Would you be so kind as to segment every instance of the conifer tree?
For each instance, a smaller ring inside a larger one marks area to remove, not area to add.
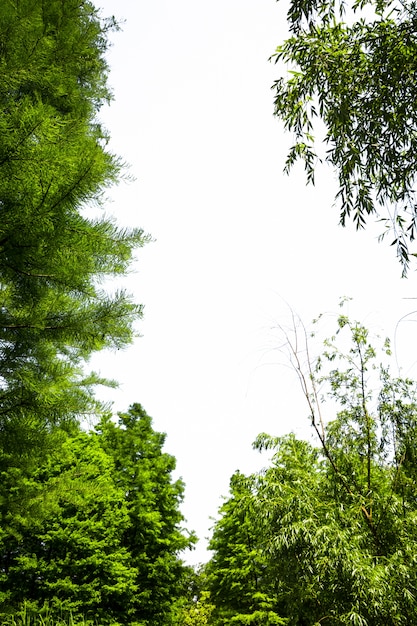
[[[91,2],[74,0],[20,0],[0,3],[0,397],[0,426],[2,449],[13,447],[16,455],[22,458],[53,426],[95,409],[91,388],[98,380],[95,375],[84,375],[82,365],[93,352],[106,347],[123,347],[132,340],[133,322],[141,315],[141,306],[134,304],[125,292],[107,293],[99,286],[104,278],[121,275],[127,270],[135,248],[147,240],[141,230],[122,230],[106,217],[88,218],[85,208],[102,204],[104,189],[118,180],[122,164],[107,148],[108,136],[97,118],[100,107],[112,98],[106,83],[108,70],[105,58],[108,30],[116,27],[113,19],[103,21]]]
[[[97,428],[102,447],[114,462],[116,483],[125,492],[129,521],[123,535],[122,544],[130,555],[130,565],[137,570],[137,591],[132,602],[132,611],[138,621],[163,626],[167,623],[175,600],[183,591],[184,566],[180,558],[180,553],[194,544],[195,536],[182,529],[183,518],[179,506],[183,499],[184,485],[181,480],[171,480],[176,463],[175,458],[162,450],[166,434],[157,432],[152,427],[152,421],[140,404],[133,404],[127,413],[120,413],[118,424],[111,420],[109,415],[103,417]]]
[[[0,622],[6,623],[7,615],[16,616],[24,602],[30,615],[38,615],[48,611],[49,616],[91,620],[87,623],[165,626],[175,619],[176,601],[183,592],[189,571],[181,559],[181,552],[194,544],[194,536],[182,527],[183,517],[179,509],[183,494],[183,481],[172,479],[175,458],[161,450],[166,437],[153,429],[151,419],[139,405],[133,405],[128,412],[120,415],[118,424],[107,414],[93,432],[86,433],[74,427],[61,445],[44,458],[42,464],[25,479],[11,467],[0,485],[0,513],[4,511],[1,502],[19,494],[19,489],[30,489],[32,498],[19,515],[5,515],[0,534]]]

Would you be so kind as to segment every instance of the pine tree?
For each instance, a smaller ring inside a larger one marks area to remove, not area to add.
[[[179,556],[183,550],[191,548],[195,541],[195,536],[182,529],[183,518],[179,506],[183,499],[184,485],[180,479],[172,481],[172,474],[175,469],[175,458],[162,450],[165,440],[165,434],[157,432],[152,428],[152,421],[140,404],[133,404],[127,413],[119,413],[119,423],[115,424],[108,416],[103,417],[97,428],[103,448],[114,460],[116,482],[125,493],[130,522],[124,533],[122,545],[130,552],[131,566],[137,569],[137,591],[131,606],[136,618],[140,622],[164,626],[170,617],[174,601],[183,591],[183,580],[186,570]]]
[[[92,432],[86,433],[74,426],[70,435],[62,434],[64,441],[43,459],[43,463],[28,476],[10,467],[0,486],[0,510],[5,521],[0,532],[0,621],[4,622],[8,614],[16,617],[24,601],[27,610],[32,616],[47,612],[55,618],[72,616],[76,619],[89,619],[92,623],[161,626],[171,623],[177,610],[176,601],[183,592],[190,571],[181,561],[181,551],[193,546],[194,536],[182,528],[183,518],[179,508],[183,493],[183,482],[172,480],[175,458],[161,450],[165,437],[153,429],[150,418],[139,405],[134,405],[128,412],[119,416],[119,424],[115,423],[110,415],[106,415]],[[30,495],[17,515],[6,515],[8,499],[18,497],[22,490]]]
[[[141,230],[120,230],[112,220],[104,217],[88,218],[86,208],[102,204],[105,188],[119,179],[122,163],[107,149],[108,137],[98,120],[99,108],[112,97],[107,86],[107,68],[105,57],[108,30],[115,27],[114,20],[103,21],[91,3],[74,0],[21,0],[0,4],[0,371],[0,415],[1,449],[12,448],[21,459],[51,428],[95,409],[92,392],[97,376],[83,374],[83,364],[93,352],[106,347],[123,347],[132,340],[134,322],[143,312],[123,290],[112,295],[99,287],[104,278],[123,275],[129,266],[134,249],[147,241]]]

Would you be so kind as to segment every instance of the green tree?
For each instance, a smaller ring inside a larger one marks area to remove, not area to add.
[[[173,620],[176,600],[183,591],[188,570],[180,559],[181,551],[192,546],[194,538],[180,526],[183,518],[179,510],[183,492],[183,482],[170,479],[176,460],[161,450],[165,436],[153,430],[150,419],[139,405],[134,405],[128,413],[120,415],[118,426],[107,415],[93,432],[87,433],[78,430],[67,436],[60,448],[53,450],[40,468],[29,477],[32,499],[19,516],[9,517],[0,542],[0,613],[4,620],[8,614],[16,615],[25,600],[26,611],[36,615],[44,611],[55,617],[72,615],[105,624],[118,623],[147,626],[165,626]],[[11,470],[15,494],[23,479]],[[9,485],[0,487],[0,497],[9,497]],[[38,511],[32,517],[31,508]]]
[[[337,334],[325,343],[323,355],[305,375],[299,371],[300,377],[306,382],[305,391],[311,413],[312,423],[321,445],[317,450],[291,438],[277,441],[277,451],[270,477],[266,473],[258,493],[270,526],[270,565],[282,587],[287,604],[287,614],[294,622],[301,617],[306,624],[326,618],[329,624],[411,624],[417,620],[414,598],[417,588],[415,557],[417,534],[415,530],[416,500],[415,482],[409,478],[415,471],[416,383],[410,380],[391,377],[388,364],[390,354],[389,343],[385,343],[386,356],[380,364],[367,330],[360,324],[351,322],[343,315],[339,317]],[[337,409],[336,419],[328,423],[323,422],[322,393]],[[345,333],[351,346],[343,352],[337,347]]]
[[[92,353],[105,347],[120,348],[131,342],[134,322],[142,312],[123,291],[113,294],[104,291],[100,285],[105,278],[125,274],[135,249],[147,239],[139,229],[129,231],[118,228],[112,220],[104,217],[88,218],[85,208],[102,204],[104,190],[119,179],[122,164],[107,148],[108,137],[98,120],[99,107],[112,97],[106,85],[107,69],[105,58],[108,30],[115,27],[114,20],[102,21],[92,3],[75,0],[60,1],[22,0],[0,4],[0,209],[0,414],[2,449],[9,449],[12,442],[17,458],[48,434],[51,427],[95,410],[92,389],[99,380],[94,374],[84,375],[82,366]]]
[[[307,372],[303,371],[295,349],[301,342],[297,339],[291,348],[311,414],[312,425],[320,443],[318,447],[289,435],[281,438],[260,435],[254,445],[259,450],[268,449],[274,451],[270,466],[250,479],[251,518],[257,521],[252,527],[252,544],[257,560],[263,564],[262,586],[274,600],[277,613],[291,625],[344,624],[367,626],[384,623],[388,626],[412,624],[417,621],[415,597],[417,592],[416,560],[417,536],[415,521],[417,513],[416,466],[417,385],[414,381],[392,377],[389,370],[390,343],[385,343],[385,353],[381,365],[366,328],[340,315],[336,336],[326,341],[323,355],[314,363],[307,363]],[[224,519],[215,529],[217,546],[225,546],[228,539],[234,547],[233,533],[228,537],[222,528],[231,528],[230,520]],[[337,414],[329,423],[323,419],[323,397]],[[347,333],[351,345],[344,351],[339,349],[338,344]],[[211,567],[215,568],[218,557],[216,552]],[[236,532],[236,544],[240,545],[240,537]],[[235,548],[230,546],[229,552],[232,556]],[[242,607],[246,598],[242,593]]]
[[[416,90],[416,45],[415,32],[416,8],[414,2],[398,2],[394,0],[355,0],[350,4],[328,0],[291,0],[287,14],[290,34],[272,57],[283,65],[283,75],[275,82],[275,113],[296,137],[288,156],[286,170],[298,159],[304,161],[308,182],[313,182],[317,160],[327,160],[338,172],[337,202],[340,207],[340,218],[343,225],[350,216],[358,228],[364,227],[371,213],[380,216],[386,227],[381,237],[391,233],[405,273],[409,263],[409,246],[416,234],[416,214],[415,180],[417,169],[416,129],[417,125]],[[323,137],[322,143],[327,147],[324,155],[315,148],[315,133]]]
[[[200,565],[190,566],[185,569],[183,579],[182,590],[173,607],[173,618],[172,622],[173,626],[185,626],[189,624],[198,624],[201,626],[212,623],[211,617],[214,607],[210,598],[210,593],[207,589],[206,564],[198,564]]]
[[[206,591],[202,591],[200,598],[196,599],[187,606],[183,607],[175,623],[179,626],[208,626],[212,623],[211,618],[214,607],[210,600],[210,594]]]
[[[261,539],[258,522],[258,513],[253,504],[253,488],[257,481],[254,476],[246,477],[237,471],[232,477],[230,483],[230,495],[219,510],[220,516],[214,526],[209,548],[213,552],[213,556],[205,568],[206,584],[210,594],[210,598],[215,607],[213,614],[214,621],[223,624],[254,624],[272,625],[284,623],[275,612],[277,602],[268,584],[265,559],[261,549]]]
[[[120,413],[118,424],[113,423],[109,415],[103,418],[97,427],[101,444],[114,463],[116,484],[124,491],[129,519],[129,524],[123,533],[122,544],[129,552],[131,566],[137,570],[137,591],[132,602],[132,610],[139,622],[164,626],[170,621],[174,601],[183,593],[184,579],[188,572],[180,558],[181,552],[192,547],[195,542],[195,535],[186,531],[182,526],[184,519],[180,511],[180,505],[183,499],[184,487],[182,480],[173,480],[172,475],[176,465],[175,458],[162,450],[166,434],[157,432],[152,427],[152,421],[140,404],[133,404],[127,413]]]
[[[44,509],[33,518],[30,513],[10,521],[8,534],[3,541],[1,558],[2,564],[2,614],[15,613],[25,599],[27,609],[38,615],[46,606],[50,615],[81,615],[91,619],[100,619],[102,623],[110,623],[122,615],[127,619],[129,615],[128,607],[136,588],[136,572],[130,565],[129,553],[121,544],[122,535],[129,522],[123,490],[114,483],[114,463],[102,449],[96,437],[81,432],[68,438],[57,453],[53,454],[32,479],[37,488],[36,503]]]

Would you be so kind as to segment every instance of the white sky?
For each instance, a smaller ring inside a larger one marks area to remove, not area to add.
[[[167,432],[166,451],[176,456],[178,472],[187,485],[183,509],[188,525],[201,539],[198,549],[185,557],[190,563],[208,560],[204,541],[234,471],[253,472],[266,462],[251,450],[251,443],[260,431],[278,435],[294,430],[299,434],[308,433],[307,412],[294,373],[282,366],[273,326],[288,319],[287,301],[307,324],[320,312],[337,311],[340,296],[353,296],[349,313],[383,334],[393,335],[397,321],[417,304],[403,298],[417,296],[414,271],[405,282],[392,248],[376,241],[377,228],[360,233],[338,226],[338,211],[332,207],[334,192],[333,173],[328,169],[320,170],[315,188],[307,188],[301,167],[288,178],[282,174],[286,150],[291,141],[273,115],[273,92],[269,89],[279,72],[267,59],[286,35],[285,6],[270,0],[135,0],[99,0],[104,14],[127,20],[108,54],[115,102],[100,115],[112,137],[111,148],[128,162],[135,181],[112,190],[108,210],[123,225],[140,226],[156,239],[138,253],[136,270],[125,283],[137,301],[145,304],[145,317],[138,327],[142,335],[129,350],[92,359],[93,367],[121,382],[120,390],[100,392],[102,399],[113,399],[115,410],[126,410],[131,403],[139,401],[153,418],[155,429]],[[401,323],[397,335],[398,354],[407,374],[412,362],[409,332],[414,340],[417,325]]]

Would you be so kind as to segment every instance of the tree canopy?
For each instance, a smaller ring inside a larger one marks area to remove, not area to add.
[[[287,172],[298,158],[304,161],[308,182],[313,182],[317,162],[324,159],[334,167],[338,175],[337,203],[340,209],[340,220],[343,225],[351,217],[358,228],[364,227],[372,213],[385,224],[381,237],[388,234],[406,273],[416,233],[417,219],[415,186],[417,169],[417,123],[416,88],[417,50],[416,9],[414,3],[394,0],[355,0],[351,3],[335,0],[291,0],[287,15],[290,35],[277,49],[272,58],[282,66],[282,75],[274,84],[276,116],[282,120],[286,129],[293,132],[295,139],[286,163]],[[317,133],[326,151],[317,149],[315,139]]]
[[[107,414],[92,432],[87,433],[76,427],[67,435],[61,446],[51,451],[36,470],[25,474],[12,468],[3,473],[0,489],[1,512],[5,511],[0,537],[0,615],[3,623],[7,623],[7,616],[19,614],[24,599],[27,613],[36,616],[48,613],[50,617],[85,619],[88,623],[163,626],[173,620],[175,602],[182,592],[187,571],[180,554],[194,545],[195,537],[183,528],[183,517],[179,509],[183,496],[184,486],[181,480],[172,480],[176,459],[163,451],[165,436],[152,428],[152,420],[137,403],[115,421]],[[10,514],[10,497],[18,497],[22,489],[26,492],[25,506]]]
[[[124,163],[108,149],[108,134],[99,121],[100,107],[112,99],[107,83],[108,68],[105,57],[110,29],[118,28],[113,18],[103,20],[92,2],[75,0],[23,0],[0,3],[0,450],[1,495],[0,499],[1,607],[15,606],[18,596],[38,602],[49,597],[59,598],[66,609],[73,590],[79,588],[75,606],[97,605],[97,593],[106,603],[125,603],[128,592],[136,588],[135,570],[128,561],[128,551],[121,543],[122,530],[129,521],[120,486],[113,484],[112,461],[89,435],[78,433],[78,422],[85,416],[102,414],[102,408],[93,395],[96,383],[112,384],[85,370],[90,354],[105,348],[123,348],[131,342],[143,309],[124,291],[105,288],[104,281],[127,274],[136,249],[149,239],[140,229],[123,229],[103,213],[106,188],[120,180]],[[104,587],[98,591],[97,573],[100,569]],[[87,482],[81,485],[75,464]],[[64,496],[56,490],[64,485],[68,490]],[[95,572],[96,582],[90,584],[91,572]],[[77,561],[83,548],[83,562]]]
[[[92,387],[99,379],[94,375],[85,375],[81,367],[92,353],[105,347],[123,347],[132,340],[134,322],[143,311],[123,290],[112,294],[101,287],[104,278],[125,274],[130,264],[134,250],[147,240],[140,229],[127,230],[118,228],[113,220],[105,217],[89,218],[85,209],[101,205],[105,188],[118,180],[123,163],[107,149],[108,137],[98,118],[98,110],[112,97],[107,85],[107,67],[105,56],[108,30],[115,27],[114,20],[103,21],[91,2],[24,0],[0,5],[0,212],[0,420],[2,436],[12,439],[18,426],[22,451],[36,422],[37,438],[44,429],[94,410]]]
[[[220,517],[215,525],[210,546],[215,553],[207,567],[208,586],[214,606],[214,624],[281,624],[314,626],[318,624],[368,626],[384,623],[388,626],[414,624],[417,620],[415,597],[417,591],[416,562],[417,537],[416,526],[416,485],[417,385],[415,381],[392,376],[389,369],[390,343],[385,343],[383,356],[378,355],[365,328],[342,315],[339,319],[337,333],[327,341],[320,359],[307,365],[303,386],[319,445],[297,439],[293,434],[277,438],[261,433],[254,444],[257,449],[272,451],[271,463],[262,472],[246,477],[240,474],[232,479],[230,496],[220,511]],[[335,416],[326,422],[323,417],[322,406],[335,408]],[[351,342],[347,349],[338,347],[346,344],[346,338]]]

